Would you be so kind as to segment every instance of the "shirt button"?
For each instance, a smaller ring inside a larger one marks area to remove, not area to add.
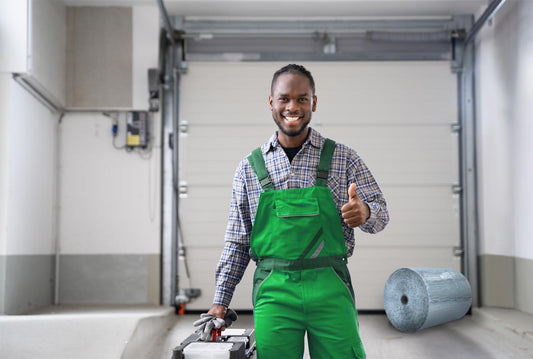
[[[292,172],[291,171],[290,176],[294,176],[295,174],[296,173]]]

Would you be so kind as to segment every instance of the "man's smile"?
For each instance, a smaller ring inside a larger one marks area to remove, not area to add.
[[[293,122],[298,120],[299,118],[300,120],[300,116],[284,116],[285,120],[287,120],[289,122]]]

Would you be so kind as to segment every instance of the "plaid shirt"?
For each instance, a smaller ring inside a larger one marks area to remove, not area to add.
[[[245,157],[237,167],[233,183],[232,197],[224,247],[216,272],[216,289],[213,304],[229,306],[236,286],[240,281],[250,260],[250,236],[256,213],[259,199],[262,189],[255,173]],[[356,191],[360,199],[369,205],[371,216],[360,227],[364,232],[375,233],[381,231],[390,220],[385,200],[381,191],[370,171],[355,151],[344,145],[337,143],[328,178],[328,187],[330,188],[340,216],[342,206],[349,201],[348,190],[351,183],[356,183],[357,187]],[[317,169],[322,148],[325,138],[311,128],[310,134],[291,164],[277,138],[277,131],[261,148],[266,166],[271,180],[276,190],[311,187],[315,185]],[[348,257],[352,255],[355,245],[354,230],[342,222]]]

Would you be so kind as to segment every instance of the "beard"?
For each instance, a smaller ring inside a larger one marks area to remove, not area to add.
[[[287,136],[291,137],[295,137],[301,135],[307,128],[311,120],[311,114],[308,115],[310,116],[306,119],[304,118],[302,123],[300,127],[295,129],[288,129],[283,127],[283,123],[281,122],[284,120],[278,120],[274,114],[272,116],[274,120],[281,132]]]

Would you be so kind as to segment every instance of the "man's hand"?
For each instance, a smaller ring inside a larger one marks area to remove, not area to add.
[[[201,318],[192,324],[199,329],[196,330],[196,333],[200,334],[200,339],[203,341],[208,341],[211,336],[212,330],[222,331],[231,326],[233,322],[238,319],[237,313],[233,310],[219,305],[213,305],[210,310],[206,313],[201,314]]]
[[[225,322],[224,317],[226,314],[226,308],[222,306],[217,305],[213,305],[209,312],[201,314],[200,319],[194,322],[192,326],[198,327],[197,332],[200,336],[200,340],[207,341],[211,338],[212,330],[225,330]]]
[[[355,228],[361,225],[369,218],[370,214],[370,210],[367,204],[360,199],[356,193],[356,184],[352,183],[348,190],[349,198],[349,202],[344,205],[341,209],[342,217],[347,225],[352,228]]]
[[[208,310],[208,314],[211,314],[218,318],[220,318],[224,319],[225,315],[226,315],[227,309],[225,306],[219,305],[213,305],[209,311]]]
[[[233,309],[224,307],[225,306],[217,305],[213,305],[207,314],[212,315],[218,318],[224,319],[225,323],[223,327],[219,329],[223,330],[222,331],[231,326],[233,322],[237,320],[238,319],[238,315],[237,314]]]

